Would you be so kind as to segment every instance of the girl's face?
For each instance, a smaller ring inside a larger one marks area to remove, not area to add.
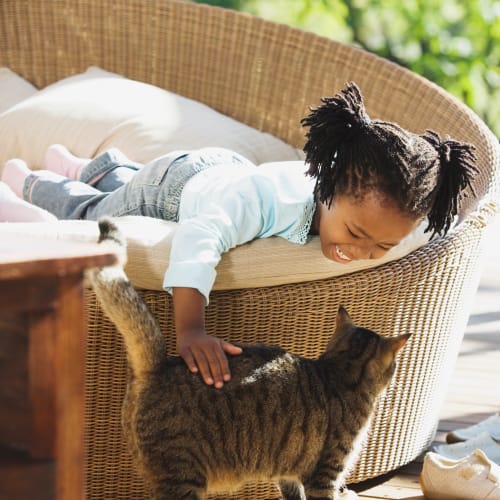
[[[376,192],[370,192],[361,200],[348,195],[336,195],[329,209],[323,202],[318,204],[314,222],[314,227],[320,236],[322,251],[326,258],[344,264],[361,259],[376,259],[381,257],[389,250],[396,245],[419,224],[422,218],[411,218],[392,206],[388,202],[383,203],[384,198]]]

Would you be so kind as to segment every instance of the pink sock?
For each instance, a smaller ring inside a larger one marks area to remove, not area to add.
[[[49,146],[45,155],[45,166],[47,170],[51,171],[73,180],[78,180],[80,176],[80,173],[83,167],[88,164],[91,160],[87,158],[81,158],[74,155],[64,146],[59,144],[54,144]]]
[[[17,159],[11,159],[6,162],[2,173],[1,180],[7,184],[15,194],[22,199],[23,197],[23,193],[24,183],[26,179],[32,172],[23,160]]]
[[[55,216],[51,214],[47,211],[41,208],[31,204],[17,196],[6,183],[0,181],[0,222],[41,222],[58,220]]]

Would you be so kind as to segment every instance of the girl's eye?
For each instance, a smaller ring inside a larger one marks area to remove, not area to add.
[[[350,228],[346,226],[349,233],[353,238],[359,239],[360,237],[360,236],[354,233]]]
[[[390,245],[378,244],[380,245],[376,245],[381,249],[382,249],[382,250],[387,252],[387,251],[391,250],[391,247],[392,249],[394,245]]]

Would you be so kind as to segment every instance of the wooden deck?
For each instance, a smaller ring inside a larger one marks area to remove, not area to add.
[[[476,423],[493,414],[500,411],[500,217],[497,217],[496,223],[492,226],[486,248],[484,268],[480,284],[472,309],[461,350],[441,412],[436,442],[445,442],[446,432]],[[384,477],[351,486],[363,500],[393,499],[416,500],[424,499],[419,483],[423,457],[419,457],[416,461]]]

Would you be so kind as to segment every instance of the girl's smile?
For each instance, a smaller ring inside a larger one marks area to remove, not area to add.
[[[384,197],[376,192],[370,192],[361,199],[346,195],[340,195],[336,196],[330,207],[323,203],[318,204],[314,225],[320,236],[322,251],[325,257],[334,261],[345,264],[355,260],[380,258],[389,250],[396,245],[415,228],[421,219],[410,218],[397,209]]]
[[[334,247],[335,251],[333,255],[334,255],[334,260],[336,260],[345,263],[349,262],[353,259],[349,258],[346,254],[344,254],[338,245],[335,245]]]

